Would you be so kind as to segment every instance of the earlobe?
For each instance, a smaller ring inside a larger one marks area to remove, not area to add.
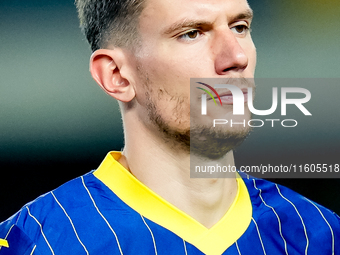
[[[133,87],[130,83],[129,78],[122,76],[121,69],[124,64],[126,64],[124,53],[117,49],[112,50],[106,49],[101,49],[94,52],[91,57],[90,62],[90,71],[93,78],[104,91],[111,96],[120,101],[124,102],[128,102],[132,100],[135,96],[135,92]]]

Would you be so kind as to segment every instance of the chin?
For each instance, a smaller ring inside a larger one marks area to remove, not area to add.
[[[192,128],[190,132],[190,153],[204,158],[211,159],[218,159],[223,157],[230,151],[234,149],[240,145],[246,139],[252,129],[248,126],[244,128],[234,128],[218,129],[203,127]]]

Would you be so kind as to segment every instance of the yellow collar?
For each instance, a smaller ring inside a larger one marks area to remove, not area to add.
[[[252,207],[248,191],[242,179],[237,177],[238,191],[234,201],[230,208],[223,218],[216,224],[212,228],[208,229],[191,217],[168,202],[151,190],[138,180],[117,161],[121,156],[121,152],[110,152],[106,157],[98,169],[93,174],[108,187],[123,201],[133,209],[145,217],[163,227],[171,231],[206,254],[213,255],[220,255],[236,241],[246,230],[251,222],[252,212]]]

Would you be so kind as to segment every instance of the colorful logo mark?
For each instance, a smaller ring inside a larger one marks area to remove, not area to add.
[[[207,87],[208,88],[216,94],[217,98],[218,98],[221,105],[222,107],[222,102],[220,97],[215,89],[209,85],[201,82],[197,82],[197,83]],[[208,94],[212,98],[216,105],[217,105],[217,103],[213,95],[212,94],[212,93],[205,89],[198,87],[197,88],[201,90],[202,90]]]

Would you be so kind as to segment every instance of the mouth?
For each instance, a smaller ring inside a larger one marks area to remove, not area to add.
[[[207,97],[207,101],[212,101],[212,100],[216,103],[222,105],[220,106],[227,105],[232,105],[236,102],[240,102],[247,103],[248,101],[248,92],[249,88],[254,89],[255,87],[253,82],[250,82],[244,79],[240,79],[242,80],[231,81],[225,84],[218,84],[214,87],[206,83],[200,82],[196,82],[199,84],[204,86],[206,88],[196,87],[211,95]],[[231,85],[233,87],[227,87]]]
[[[229,91],[217,91],[219,92],[219,96],[221,100],[223,105],[233,105],[233,97],[232,93],[228,90]],[[246,88],[241,89],[241,90],[243,94],[244,99],[244,103],[247,103],[248,101],[248,89]],[[216,95],[215,100],[218,100],[218,98]],[[208,101],[213,99],[211,98],[209,98]]]

